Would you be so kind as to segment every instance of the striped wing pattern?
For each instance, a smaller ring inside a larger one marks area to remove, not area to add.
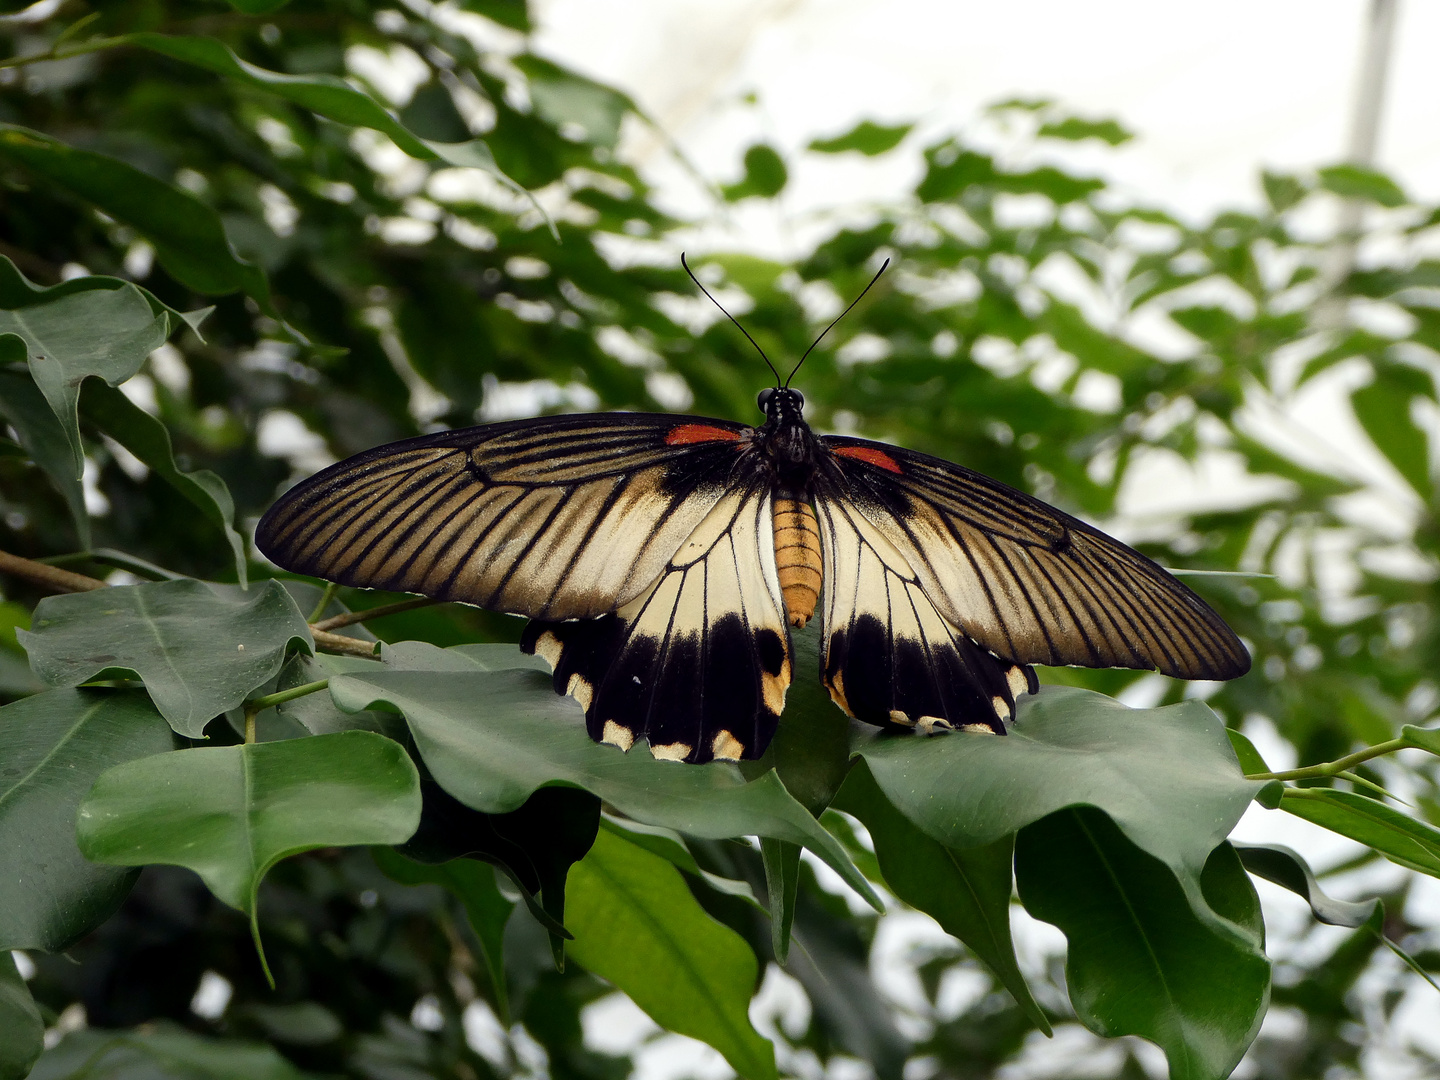
[[[1146,557],[1086,524],[990,478],[936,458],[854,438],[826,437],[821,442],[832,451],[831,498],[855,507],[850,519],[864,522],[897,552],[938,614],[989,651],[1019,663],[1148,669],[1187,679],[1229,679],[1245,673],[1251,661],[1241,641],[1202,599]],[[866,460],[869,455],[888,462],[889,468]]]
[[[556,691],[571,694],[584,708],[591,737],[627,750],[642,737],[656,758],[690,762],[759,757],[775,732],[791,676],[789,635],[775,560],[770,490],[758,484],[724,495],[680,546],[646,590],[615,613],[597,620],[531,622],[520,647],[545,658],[552,666]]]
[[[591,618],[612,612],[644,591],[725,492],[737,456],[735,442],[665,443],[685,418],[617,414],[522,421],[443,433],[384,446],[332,466],[287,492],[260,521],[256,545],[279,566],[349,585],[412,592],[541,619]],[[725,424],[713,430],[740,432],[740,425]]]
[[[815,500],[825,569],[824,624],[821,677],[835,702],[849,715],[876,725],[898,724],[928,729],[958,727],[1005,733],[1004,722],[1013,719],[1017,695],[1039,689],[1033,670],[995,657],[936,609],[908,561],[874,524],[845,499],[822,495]]]

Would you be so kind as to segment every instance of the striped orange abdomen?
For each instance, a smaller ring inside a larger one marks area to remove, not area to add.
[[[808,502],[778,496],[773,503],[774,542],[778,575],[789,623],[799,629],[813,616],[823,580],[821,550],[816,518]]]

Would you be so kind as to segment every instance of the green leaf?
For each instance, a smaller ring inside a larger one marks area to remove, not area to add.
[[[1416,394],[1415,380],[1395,378],[1399,373],[1391,369],[1380,369],[1374,382],[1355,391],[1351,396],[1351,404],[1356,417],[1371,440],[1422,499],[1428,502],[1433,493],[1428,436],[1411,419],[1410,405]],[[1429,396],[1433,397],[1433,386],[1425,386]]]
[[[45,1026],[27,985],[20,975],[12,953],[0,949],[0,1031],[6,1033],[0,1039],[0,1080],[24,1080],[43,1051]]]
[[[504,963],[504,930],[515,905],[500,893],[495,877],[495,869],[488,863],[462,858],[431,865],[409,859],[390,848],[378,847],[372,851],[377,864],[385,874],[395,881],[408,885],[431,883],[443,886],[461,902],[481,950],[481,958],[490,977],[497,1014],[507,1029],[510,1024],[509,1005]]]
[[[1041,137],[1055,138],[1070,141],[1081,141],[1091,138],[1098,139],[1112,146],[1118,146],[1133,139],[1134,134],[1112,119],[1094,121],[1086,120],[1076,117],[1067,117],[1062,120],[1043,123],[1036,133]]]
[[[1246,871],[1294,892],[1307,901],[1315,918],[1322,923],[1353,928],[1364,925],[1372,918],[1381,902],[1378,898],[1365,902],[1350,902],[1335,899],[1324,893],[1308,864],[1300,854],[1282,845],[1233,844]]]
[[[743,159],[745,174],[739,182],[722,188],[723,195],[730,202],[753,196],[772,199],[786,186],[788,173],[783,160],[775,149],[765,144],[756,143],[747,149]]]
[[[1291,788],[1285,789],[1279,808],[1370,847],[1395,863],[1434,877],[1440,877],[1440,831],[1405,815],[1376,800],[1350,792],[1324,788]]]
[[[1407,741],[1412,747],[1424,750],[1432,754],[1440,755],[1440,729],[1424,728],[1413,725],[1404,725],[1401,730],[1401,737]]]
[[[1014,835],[1005,835],[986,846],[960,849],[946,847],[917,828],[888,801],[862,762],[851,773],[834,806],[857,817],[871,834],[880,868],[889,889],[904,902],[932,916],[946,932],[964,942],[1004,985],[1040,1030],[1051,1035],[1050,1023],[1032,995],[1017,962],[1010,927]]]
[[[179,734],[202,739],[205,726],[216,716],[240,705],[248,694],[278,674],[291,641],[313,649],[308,627],[289,595],[277,582],[268,581],[247,593],[235,588],[186,579],[47,597],[35,609],[31,631],[17,634],[37,675],[50,686],[73,686],[95,678],[103,672],[132,672],[142,680],[157,708]]]
[[[1244,734],[1233,728],[1227,728],[1225,732],[1234,750],[1243,773],[1249,775],[1267,773],[1272,771],[1251,742]]]
[[[269,14],[285,6],[290,0],[227,0],[232,7],[243,14],[255,16]]]
[[[1037,696],[1021,698],[1017,721],[1004,738],[959,732],[935,738],[862,735],[856,747],[883,793],[901,814],[930,836],[950,848],[983,847],[1065,806],[1088,805],[1104,810],[1134,844],[1170,865],[1192,892],[1209,854],[1231,831],[1262,784],[1244,779],[1222,722],[1203,702],[1192,700],[1158,709],[1131,709],[1104,695],[1071,687],[1046,686]]]
[[[698,905],[672,864],[603,830],[589,854],[570,871],[568,927],[575,936],[568,949],[579,964],[616,985],[663,1028],[702,1040],[720,1052],[740,1076],[753,1080],[772,1080],[776,1075],[773,1047],[754,1030],[748,1018],[749,1001],[757,980],[758,964],[755,955],[737,934],[714,920]]]
[[[629,842],[664,858],[683,872],[705,883],[721,894],[741,899],[757,911],[768,916],[768,912],[748,882],[720,875],[700,867],[682,835],[676,831],[602,814],[600,827],[619,834]]]
[[[148,355],[165,342],[171,327],[167,313],[155,314],[139,289],[128,284],[121,288],[73,293],[15,310],[0,310],[0,335],[13,334],[24,342],[32,378],[64,430],[71,452],[70,469],[77,479],[83,471],[84,450],[79,436],[78,403],[82,384],[87,377],[97,377],[114,387],[137,373]]]
[[[801,848],[795,844],[769,838],[761,838],[762,858],[766,881],[767,904],[770,914],[772,947],[777,962],[783,966],[787,963],[796,905],[799,880]]]
[[[458,5],[461,9],[482,15],[503,26],[525,33],[530,33],[531,27],[526,0],[458,0]]]
[[[329,692],[342,709],[362,710],[382,702],[404,714],[426,765],[445,790],[476,810],[498,814],[517,808],[539,787],[560,782],[589,790],[627,817],[701,837],[720,838],[754,835],[792,841],[813,850],[878,910],[879,901],[837,842],[787,791],[772,771],[747,784],[735,765],[720,762],[694,768],[656,760],[642,750],[627,754],[589,740],[578,703],[554,694],[551,678],[537,670],[512,670],[491,672],[407,671],[345,674],[332,679]]]
[[[1059,927],[1068,939],[1067,980],[1072,1005],[1083,1024],[1106,1038],[1138,1034],[1165,1050],[1172,1080],[1220,1080],[1229,1076],[1258,1031],[1269,1001],[1269,966],[1263,951],[1258,897],[1230,847],[1219,847],[1205,867],[1205,892],[1242,932],[1223,933],[1199,917],[1170,869],[1129,842],[1105,815],[1091,808],[1056,812],[1021,831],[1015,856],[1020,898],[1032,915]]]
[[[1393,180],[1379,172],[1351,164],[1343,164],[1318,170],[1319,187],[1347,198],[1365,199],[1387,207],[1403,206],[1408,200],[1404,192]]]
[[[879,125],[869,120],[863,120],[848,131],[832,138],[812,140],[808,145],[809,150],[822,153],[841,153],[849,151],[856,151],[867,156],[877,156],[895,148],[913,128],[914,124],[904,124],[892,126]]]
[[[75,815],[80,802],[100,773],[117,764],[171,749],[171,731],[141,691],[62,689],[34,695],[0,708],[0,850],[7,852],[0,875],[0,949],[31,948],[62,952],[116,911],[133,884],[134,874],[87,862],[75,847]]]
[[[162,264],[178,281],[198,292],[217,295],[243,290],[267,312],[273,313],[268,283],[262,270],[240,259],[231,248],[218,213],[190,193],[157,179],[117,159],[90,151],[76,149],[38,132],[14,125],[0,123],[0,159],[20,163],[37,176],[62,188],[138,231],[151,243]]]
[[[1299,203],[1309,193],[1306,186],[1299,180],[1292,176],[1262,171],[1262,186],[1268,202],[1276,213],[1282,213]]]
[[[26,371],[0,369],[0,414],[14,429],[27,454],[46,474],[61,494],[73,520],[81,549],[88,549],[92,543],[90,520],[84,502],[83,486],[75,468],[72,447],[64,427]],[[15,345],[23,360],[23,346],[14,336],[4,339]],[[3,363],[4,342],[0,340],[0,363]]]
[[[114,1031],[87,1029],[72,1032],[39,1059],[29,1080],[78,1080],[82,1077],[109,1080],[304,1080],[312,1075],[299,1070],[273,1047],[234,1038],[218,1039],[199,1036],[162,1021],[162,1030]]]
[[[176,751],[129,762],[103,772],[78,810],[76,837],[83,855],[97,862],[118,866],[179,865],[195,871],[218,898],[248,914],[258,949],[257,890],[268,869],[288,856],[321,847],[396,844],[408,839],[418,825],[421,808],[418,772],[398,742],[368,732],[354,731],[274,742]]]
[[[243,586],[249,579],[244,540],[234,526],[234,503],[227,486],[219,476],[208,470],[183,471],[177,466],[169,433],[162,422],[144,411],[116,388],[96,382],[90,382],[81,399],[81,410],[86,419],[108,434],[167,482],[201,512],[202,517],[220,530],[230,548],[238,580]]]
[[[624,94],[578,75],[544,59],[531,55],[514,57],[513,63],[525,74],[531,100],[537,113],[558,128],[574,123],[584,130],[587,140],[596,145],[611,148],[618,144],[623,118],[636,107]]]

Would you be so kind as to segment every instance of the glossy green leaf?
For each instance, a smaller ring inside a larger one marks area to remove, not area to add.
[[[31,375],[64,429],[70,446],[72,474],[78,478],[82,472],[84,454],[79,432],[78,405],[82,382],[88,377],[97,377],[114,386],[135,375],[149,354],[165,342],[171,329],[168,314],[155,314],[141,292],[131,284],[121,288],[73,293],[17,310],[0,310],[0,335],[13,334],[25,343]]]
[[[1413,725],[1404,725],[1401,730],[1401,735],[1412,747],[1425,750],[1432,754],[1440,755],[1440,729],[1426,728]]]
[[[796,907],[800,870],[801,848],[795,844],[769,838],[761,838],[761,849],[766,881],[767,905],[771,918],[771,943],[776,961],[783,966],[787,962]]]
[[[869,120],[863,120],[848,131],[832,138],[812,140],[808,145],[808,150],[824,153],[841,153],[849,151],[856,151],[867,156],[877,156],[895,148],[913,128],[913,123],[890,126],[877,124]]]
[[[75,846],[76,807],[102,772],[117,764],[170,750],[173,739],[169,728],[142,691],[62,689],[31,696],[0,708],[0,849],[8,853],[0,866],[0,948],[33,948],[61,952],[115,912],[130,889],[135,874],[88,862]]]
[[[1415,380],[1402,380],[1390,377],[1390,372],[1382,370],[1373,382],[1351,394],[1351,404],[1356,417],[1372,441],[1421,498],[1428,501],[1433,491],[1430,463],[1429,439],[1411,418],[1410,403],[1416,394]],[[1433,398],[1433,385],[1427,377],[1415,372],[1421,379]]]
[[[683,872],[705,883],[719,893],[741,899],[758,911],[768,916],[767,909],[756,896],[753,888],[745,881],[723,876],[701,867],[681,834],[672,830],[602,814],[600,827],[619,834],[627,841],[664,858]]]
[[[1059,812],[1023,829],[1016,848],[1016,873],[1021,899],[1032,915],[1059,927],[1068,938],[1067,983],[1075,1013],[1090,1029],[1104,1036],[1138,1035],[1158,1044],[1166,1053],[1172,1080],[1221,1080],[1229,1076],[1258,1031],[1269,1001],[1269,965],[1265,957],[1258,899],[1233,850],[1224,845],[1213,853],[1203,872],[1205,895],[1227,920],[1228,933],[1199,918],[1171,870],[1135,846],[1098,810],[1083,808]]]
[[[79,808],[76,835],[81,851],[93,861],[117,866],[178,865],[194,870],[219,899],[249,914],[258,946],[255,898],[261,881],[272,866],[290,855],[323,847],[402,843],[419,823],[421,804],[418,773],[397,742],[368,732],[356,731],[275,742],[183,750],[132,761],[103,773]]]
[[[44,1048],[44,1024],[26,983],[21,977],[10,951],[0,950],[0,1032],[4,1033],[0,1038],[0,1080],[24,1080]]]
[[[1343,164],[1318,170],[1319,187],[1348,198],[1365,199],[1387,207],[1395,207],[1406,203],[1405,193],[1393,180],[1381,173],[1354,164]]]
[[[721,762],[694,768],[656,760],[641,748],[628,754],[590,741],[578,703],[555,695],[550,677],[538,671],[509,670],[492,672],[408,671],[341,675],[331,680],[330,693],[342,708],[360,710],[384,703],[405,715],[423,760],[438,782],[457,799],[484,813],[502,813],[520,806],[534,790],[547,784],[566,783],[588,790],[628,817],[700,837],[768,836],[797,843],[812,850],[878,909],[878,899],[833,837],[787,792],[773,771],[747,783],[735,766]]]
[[[1076,117],[1067,117],[1061,120],[1048,122],[1041,125],[1038,131],[1038,136],[1061,139],[1068,141],[1079,141],[1094,138],[1113,146],[1118,146],[1133,139],[1134,134],[1112,119],[1106,119],[1097,121],[1087,120]]]
[[[78,1080],[82,1077],[109,1080],[306,1080],[311,1074],[300,1071],[272,1046],[238,1039],[216,1039],[195,1034],[163,1022],[159,1030],[125,1031],[86,1029],[72,1032],[39,1059],[29,1080]]]
[[[1365,902],[1353,902],[1338,900],[1329,896],[1324,892],[1309,865],[1299,853],[1285,846],[1276,844],[1265,845],[1233,844],[1238,856],[1248,872],[1296,893],[1308,903],[1315,918],[1326,924],[1354,928],[1365,924],[1372,918],[1381,902],[1378,898]]]
[[[1226,734],[1235,752],[1242,771],[1246,776],[1272,771],[1251,742],[1244,734],[1233,728],[1226,728]]]
[[[497,885],[494,866],[473,859],[459,858],[437,864],[427,864],[406,858],[390,848],[379,847],[373,853],[377,863],[387,876],[405,885],[438,884],[451,892],[463,905],[471,928],[481,949],[481,959],[491,980],[497,1014],[505,1025],[509,1026],[509,1004],[504,962],[504,931],[515,905],[502,895]]]
[[[1440,877],[1440,831],[1369,797],[1328,788],[1292,788],[1286,788],[1280,804],[1281,809],[1374,849],[1391,861],[1433,877]]]
[[[933,738],[861,735],[855,749],[894,808],[931,837],[952,848],[983,847],[1065,806],[1087,805],[1103,809],[1134,844],[1173,867],[1192,894],[1208,855],[1231,831],[1262,784],[1244,779],[1222,722],[1203,702],[1192,700],[1158,709],[1131,709],[1107,696],[1072,687],[1046,686],[1035,696],[1022,697],[1016,722],[1004,738],[959,732]],[[1207,910],[1196,898],[1197,910],[1204,918]]]
[[[72,448],[64,428],[26,371],[0,369],[0,417],[10,424],[28,455],[46,474],[61,494],[70,513],[82,550],[91,546],[91,526],[84,500],[83,486],[75,468]],[[17,360],[24,361],[24,347],[16,337],[10,337],[8,341],[16,345]],[[4,357],[4,342],[0,340],[0,362]]]
[[[36,673],[50,686],[75,686],[107,672],[132,672],[141,679],[160,712],[179,734],[198,739],[212,718],[240,705],[249,694],[278,673],[291,642],[313,649],[308,627],[289,595],[278,583],[270,580],[248,591],[184,579],[48,597],[37,604],[31,630],[18,635]]]
[[[773,1047],[752,1028],[747,1009],[758,975],[758,961],[741,937],[712,919],[696,902],[677,871],[668,861],[602,830],[589,854],[570,871],[568,927],[575,936],[568,948],[571,956],[584,967],[614,984],[664,1028],[702,1040],[719,1051],[740,1075],[750,1080],[772,1080],[776,1075]]]
[[[551,62],[532,55],[515,57],[514,63],[526,76],[531,101],[539,114],[559,129],[571,123],[582,129],[588,142],[612,149],[618,142],[624,116],[634,110],[634,105],[626,96],[611,88],[584,78]]]
[[[1006,835],[983,847],[949,848],[922,832],[888,801],[862,762],[853,770],[834,806],[857,817],[870,833],[880,869],[890,890],[900,899],[933,917],[945,931],[965,943],[1018,1001],[1034,1024],[1048,1035],[1051,1031],[1049,1022],[1031,994],[1016,958],[1010,926],[1014,835]]]
[[[93,382],[88,384],[81,399],[81,410],[86,419],[105,432],[168,483],[201,512],[202,517],[219,530],[229,546],[238,581],[243,585],[248,581],[248,565],[244,540],[234,526],[234,502],[224,481],[210,470],[183,471],[176,462],[169,433],[161,421],[147,413],[114,387]]]
[[[119,160],[93,151],[75,149],[44,134],[11,124],[0,124],[0,159],[20,163],[38,177],[73,194],[141,233],[154,247],[157,257],[177,280],[199,292],[214,296],[242,290],[270,311],[270,288],[262,271],[239,258],[231,248],[218,213],[188,192],[159,180]]]

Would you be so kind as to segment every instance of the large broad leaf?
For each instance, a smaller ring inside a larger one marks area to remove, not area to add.
[[[457,799],[484,813],[502,813],[520,806],[536,788],[561,782],[589,790],[629,818],[703,837],[767,836],[797,843],[814,851],[878,909],[879,901],[838,843],[787,791],[772,771],[747,784],[736,766],[721,762],[697,767],[659,761],[641,750],[627,754],[589,740],[579,704],[555,694],[549,676],[535,670],[474,671],[398,671],[342,675],[331,679],[330,692],[341,708],[361,710],[383,703],[405,715],[421,755],[436,780]]]
[[[834,806],[856,816],[870,832],[881,871],[889,888],[902,900],[935,918],[942,928],[965,943],[983,961],[1023,1007],[1037,1027],[1049,1035],[1051,1025],[1032,996],[1017,963],[1010,927],[1014,835],[1006,835],[983,847],[947,848],[912,824],[883,795],[863,763],[853,770]]]
[[[129,1031],[84,1030],[72,1032],[38,1061],[30,1080],[77,1080],[81,1077],[109,1080],[303,1080],[312,1074],[302,1072],[271,1046],[231,1038],[211,1039],[166,1024],[159,1030]]]
[[[1440,877],[1440,831],[1406,815],[1372,798],[1349,792],[1323,788],[1285,788],[1280,805],[1281,809],[1374,849],[1391,861],[1433,877]]]
[[[270,581],[249,591],[184,579],[44,598],[35,609],[31,631],[18,634],[36,673],[51,686],[77,685],[106,672],[132,672],[142,680],[159,710],[179,734],[199,739],[212,717],[239,706],[247,695],[277,674],[291,642],[314,648],[304,617],[278,582]]]
[[[408,859],[389,848],[380,847],[373,850],[376,862],[385,874],[396,881],[406,885],[437,884],[447,889],[461,902],[481,953],[481,958],[490,977],[497,1014],[507,1029],[510,1023],[508,996],[503,954],[504,930],[515,905],[500,893],[492,865],[472,859],[458,858],[434,865]]]
[[[176,865],[192,868],[221,900],[249,914],[257,943],[256,896],[262,877],[282,858],[315,848],[402,843],[416,830],[421,807],[418,773],[401,745],[370,732],[354,731],[275,742],[177,751],[129,762],[103,773],[79,809],[76,835],[81,851],[93,861],[119,866]]]
[[[1205,866],[1203,884],[1207,899],[1243,936],[1219,932],[1197,915],[1171,869],[1133,845],[1106,816],[1092,808],[1060,811],[1022,830],[1016,848],[1016,872],[1021,899],[1031,914],[1060,928],[1068,939],[1067,980],[1075,1012],[1090,1029],[1104,1036],[1138,1035],[1158,1044],[1166,1052],[1172,1080],[1221,1080],[1229,1075],[1258,1031],[1269,1001],[1269,966],[1263,951],[1263,932],[1258,899],[1232,848],[1218,848]]]
[[[569,882],[570,902],[566,925],[575,936],[568,949],[577,962],[618,986],[663,1028],[704,1041],[721,1052],[738,1074],[751,1080],[772,1080],[776,1075],[773,1047],[754,1030],[748,1019],[748,1004],[757,980],[758,960],[742,938],[710,917],[695,900],[676,869],[667,861],[602,829],[590,853],[572,869]]]
[[[97,382],[87,384],[80,407],[87,419],[113,438],[174,488],[200,511],[202,516],[220,531],[230,547],[238,581],[243,585],[247,582],[248,567],[244,540],[234,526],[234,503],[228,488],[219,476],[208,470],[183,471],[177,466],[169,433],[161,421],[147,413],[116,388]]]
[[[82,857],[74,842],[77,806],[101,772],[115,765],[171,749],[171,730],[141,691],[63,689],[38,694],[0,708],[0,851],[7,853],[0,865],[0,948],[35,948],[55,952],[67,948],[114,912],[128,892],[135,873],[93,864]]]
[[[82,382],[93,375],[114,386],[136,374],[149,354],[165,342],[171,328],[168,313],[155,314],[143,294],[131,284],[121,288],[73,293],[17,310],[0,310],[0,334],[14,334],[25,343],[29,365],[35,383],[62,424],[70,444],[72,472],[77,478],[83,470],[83,450],[79,436],[78,403]]]
[[[1244,779],[1222,722],[1203,702],[1193,700],[1158,709],[1134,710],[1104,695],[1070,687],[1044,687],[1039,695],[1021,699],[1017,721],[1005,738],[956,732],[939,738],[864,736],[855,749],[892,805],[923,831],[950,848],[982,847],[1066,806],[1087,805],[1102,808],[1134,844],[1170,865],[1185,886],[1202,919],[1209,914],[1195,884],[1212,850],[1229,834],[1262,784]]]
[[[0,1038],[0,1080],[24,1080],[44,1048],[44,1024],[34,1001],[17,968],[14,958],[8,951],[0,950],[0,1032],[4,1033]]]
[[[0,415],[14,430],[21,444],[30,457],[46,474],[63,497],[72,517],[81,549],[89,549],[92,543],[90,521],[84,500],[83,486],[74,466],[72,447],[64,427],[26,371],[0,368]],[[0,365],[6,361],[7,343],[14,346],[12,359],[23,361],[26,355],[23,342],[13,336],[0,342]]]
[[[141,233],[154,247],[158,259],[177,280],[201,293],[216,295],[244,290],[264,309],[272,312],[268,283],[262,270],[240,259],[231,248],[218,213],[192,194],[157,179],[117,159],[90,151],[76,149],[41,133],[15,125],[0,123],[0,159],[22,164],[36,176],[66,190]]]

